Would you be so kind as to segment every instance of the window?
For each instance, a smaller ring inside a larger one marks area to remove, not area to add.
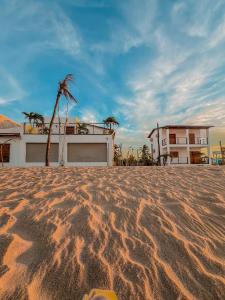
[[[0,147],[0,162],[9,162],[10,160],[10,144],[1,144]]]
[[[73,135],[74,133],[74,126],[66,126],[66,134],[69,135]]]
[[[172,158],[178,158],[178,152],[176,151],[171,151],[170,154]]]

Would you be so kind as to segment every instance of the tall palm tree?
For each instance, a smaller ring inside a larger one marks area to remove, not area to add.
[[[73,80],[73,76],[72,74],[68,74],[64,79],[64,80],[59,82],[57,94],[53,112],[52,117],[50,122],[48,135],[46,152],[45,165],[48,166],[49,166],[49,158],[51,139],[51,135],[52,127],[54,122],[56,111],[61,97],[63,94],[68,101],[70,100],[76,103],[78,102],[74,96],[70,93],[69,88],[69,82],[72,82]]]
[[[113,126],[115,125],[119,126],[119,122],[117,121],[115,117],[111,116],[107,117],[104,121],[103,119],[103,123],[108,127],[109,125],[111,131],[112,128],[112,124]]]

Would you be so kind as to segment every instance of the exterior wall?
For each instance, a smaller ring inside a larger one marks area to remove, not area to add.
[[[113,157],[114,153],[113,146],[113,136],[100,134],[101,135],[60,135],[52,135],[51,139],[51,143],[59,143],[59,162],[51,163],[51,166],[58,166],[61,160],[63,160],[65,166],[113,166]],[[107,143],[107,162],[67,162],[67,143]],[[26,162],[26,143],[47,143],[47,135],[23,134],[21,132],[21,137],[12,138],[15,140],[8,142],[11,144],[10,149],[10,163],[4,163],[4,166],[15,167],[27,167],[44,166],[43,162],[30,163]],[[4,137],[0,137],[0,142],[3,143],[8,138]]]

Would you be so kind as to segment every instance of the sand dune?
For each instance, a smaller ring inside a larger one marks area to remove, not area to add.
[[[93,288],[113,289],[121,300],[158,299],[225,299],[225,168],[213,167],[178,168],[162,167],[137,167],[115,168],[60,168],[0,169],[0,300],[18,299],[47,300],[80,299]]]

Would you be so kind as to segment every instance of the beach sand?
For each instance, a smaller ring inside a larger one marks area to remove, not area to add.
[[[0,300],[20,299],[45,300],[80,300],[85,293],[89,293],[92,288],[113,289],[120,300],[159,299],[225,299],[225,167],[199,167],[124,167],[102,168],[30,168],[0,169]]]

